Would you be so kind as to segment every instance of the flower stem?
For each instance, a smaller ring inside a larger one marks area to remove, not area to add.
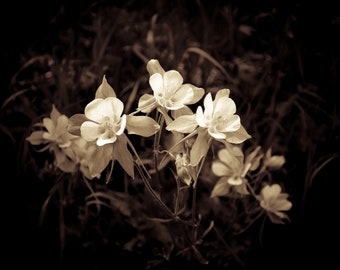
[[[159,150],[160,140],[164,123],[164,116],[157,111],[157,116],[156,114],[157,121],[160,127],[159,132],[158,132],[155,134],[153,152],[154,150],[154,164],[155,172],[157,180],[159,180],[158,160],[158,156]]]
[[[162,206],[171,217],[174,217],[174,214],[161,199],[159,195],[155,192],[148,180],[145,176],[145,175],[142,171],[138,165],[137,168],[139,172],[144,184],[147,189],[151,194],[156,201]]]

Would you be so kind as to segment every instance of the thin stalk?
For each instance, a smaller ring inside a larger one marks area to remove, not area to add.
[[[139,168],[140,170],[140,166],[142,167],[145,173],[148,177],[150,180],[151,178],[151,177],[148,171],[145,167],[136,150],[130,140],[127,137],[128,146],[129,144],[130,148],[133,152],[136,157],[136,158],[138,162],[136,162],[138,170]],[[141,174],[141,171],[140,172]]]
[[[158,122],[160,127],[159,132],[158,132],[155,134],[153,152],[154,150],[154,164],[155,172],[157,180],[159,180],[159,173],[158,166],[159,162],[158,161],[158,157],[160,141],[161,136],[164,123],[164,116],[157,111],[157,118],[158,118],[157,122]]]
[[[246,226],[241,230],[238,232],[233,233],[234,235],[238,235],[242,233],[248,229],[254,222],[255,224],[255,221],[261,217],[264,213],[263,211],[260,211],[260,213]]]
[[[156,201],[162,206],[171,217],[174,217],[174,214],[161,199],[157,193],[154,190],[150,184],[148,180],[145,176],[145,175],[138,165],[137,164],[137,169],[142,179],[144,184],[147,189],[151,194]]]
[[[194,225],[196,222],[196,207],[197,207],[196,203],[197,195],[197,191],[196,186],[197,188],[197,183],[198,177],[203,167],[207,154],[206,152],[206,156],[205,154],[200,162],[198,170],[196,174],[195,175],[195,179],[194,183],[192,187],[193,191],[192,189],[192,221]],[[193,239],[196,239],[197,235],[197,231],[198,227],[196,226],[193,231]],[[212,140],[212,138],[209,138],[208,144],[208,148],[209,150]]]
[[[173,177],[175,177],[177,192],[176,200],[175,203],[174,212],[176,216],[178,215],[179,203],[181,197],[181,193],[180,182],[179,178],[175,176]]]
[[[100,204],[99,206],[100,201],[96,195],[96,194],[91,186],[89,182],[89,180],[84,177],[83,176],[84,180],[84,181],[87,187],[90,191],[90,193],[94,196],[96,204],[97,211],[99,212],[100,210]]]
[[[196,224],[196,205],[197,191],[195,187],[192,187],[192,223],[195,224]],[[195,226],[193,229],[193,236],[192,234],[193,238],[193,242],[197,237],[197,228],[199,227]]]
[[[231,253],[230,254],[235,260],[243,269],[247,269],[247,268],[243,262],[237,255],[234,249],[230,247],[226,241],[223,238],[219,231],[214,226],[214,230],[217,236],[217,237],[222,243],[226,249],[227,250]]]

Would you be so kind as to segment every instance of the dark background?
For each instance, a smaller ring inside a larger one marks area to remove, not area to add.
[[[272,269],[284,269],[318,267],[322,269],[337,269],[339,265],[339,187],[339,157],[318,174],[308,194],[306,205],[297,205],[298,209],[293,212],[292,223],[276,230],[275,239],[266,239],[270,244],[265,253],[254,254],[254,262]],[[55,38],[55,31],[77,23],[81,10],[91,1],[14,1],[2,3],[1,30],[1,75],[0,96],[1,102],[10,95],[8,87],[12,76],[20,66],[20,54],[32,48],[44,47],[44,41]],[[332,108],[337,106],[339,99],[340,15],[335,3],[325,1],[314,3],[307,1],[282,1],[275,3],[277,10],[283,14],[291,13],[299,19],[296,25],[297,41],[303,54],[305,80],[320,87],[323,96]],[[3,201],[2,222],[5,226],[2,230],[2,241],[5,258],[8,263],[4,269],[12,269],[18,265],[31,266],[39,269],[40,261],[54,259],[53,247],[49,246],[54,243],[54,239],[48,239],[47,232],[40,231],[34,224],[29,201],[29,196],[39,196],[38,191],[31,190],[30,179],[16,179],[16,173],[20,168],[16,168],[18,146],[2,134],[2,163]],[[322,138],[325,153],[332,151],[339,153],[339,120],[335,119],[327,138]],[[238,1],[241,12],[255,14],[273,4],[269,1]],[[138,9],[153,1],[131,1],[130,7]],[[299,166],[299,160],[305,156],[293,155],[289,158]],[[64,15],[62,20],[58,19],[58,29],[53,23],[60,12]],[[291,178],[303,177],[302,172],[297,171]],[[297,183],[294,192],[299,193],[301,188]],[[116,1],[117,5],[122,5],[125,1]],[[190,1],[185,1],[190,9]]]

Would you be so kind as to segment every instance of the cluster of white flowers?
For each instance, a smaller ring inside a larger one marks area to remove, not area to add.
[[[150,176],[150,172],[144,166],[137,152],[129,138],[129,133],[145,137],[155,136],[155,142],[158,143],[162,132],[169,132],[174,141],[158,164],[155,164],[154,172],[163,169],[166,163],[172,160],[177,170],[176,176],[186,185],[198,188],[200,174],[212,143],[216,142],[221,145],[218,152],[217,159],[212,162],[211,172],[219,178],[211,191],[211,198],[223,196],[227,196],[232,191],[244,196],[253,195],[256,199],[263,212],[267,213],[272,222],[281,223],[283,219],[289,219],[287,214],[283,212],[290,209],[292,205],[287,199],[288,194],[281,192],[281,186],[276,183],[264,183],[261,190],[257,191],[252,188],[251,179],[267,171],[280,169],[285,162],[284,156],[271,156],[271,148],[264,153],[259,145],[245,156],[240,145],[251,137],[242,125],[240,116],[236,114],[237,109],[234,101],[230,97],[230,89],[221,89],[215,93],[215,97],[210,93],[205,94],[205,89],[183,82],[183,78],[179,72],[175,70],[165,71],[157,59],[151,59],[148,63],[149,81],[153,94],[145,94],[140,97],[135,111],[129,114],[124,114],[124,105],[104,76],[101,84],[96,91],[95,98],[86,106],[83,114],[75,114],[69,118],[61,113],[53,106],[50,116],[43,119],[42,123],[36,124],[41,129],[33,131],[27,139],[33,146],[44,145],[39,151],[47,150],[53,152],[55,157],[55,166],[64,172],[71,173],[80,171],[87,180],[99,179],[110,162],[117,161],[131,178],[135,178],[135,166],[140,166],[146,172],[139,177]],[[198,106],[194,113],[189,106],[197,103],[204,97],[203,106]],[[154,118],[150,117],[155,109],[158,117]],[[159,151],[153,153],[158,157]],[[157,144],[155,149],[159,150]]]

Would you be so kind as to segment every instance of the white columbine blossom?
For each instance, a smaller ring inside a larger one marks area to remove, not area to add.
[[[184,115],[177,118],[167,126],[166,130],[173,130],[184,133],[192,133],[198,126],[201,127],[201,131],[207,131],[212,138],[225,140],[231,143],[241,143],[251,137],[245,130],[240,121],[240,117],[236,114],[236,107],[234,101],[229,97],[230,89],[221,89],[216,94],[215,100],[212,100],[211,92],[207,94],[204,100],[204,109],[200,106],[196,109],[196,114]]]
[[[133,178],[134,174],[133,170],[134,164],[133,158],[127,146],[129,143],[131,148],[133,146],[123,131],[126,129],[129,134],[134,134],[146,137],[153,135],[159,130],[160,126],[151,118],[147,116],[136,116],[123,114],[124,108],[123,102],[117,98],[113,89],[108,83],[104,75],[102,83],[98,88],[96,92],[95,99],[86,106],[83,114],[76,114],[69,118],[69,129],[72,134],[79,135],[89,142],[95,142],[98,147],[88,159],[88,163],[94,175],[99,175],[111,160],[117,160],[128,174]]]
[[[89,120],[84,122],[80,127],[81,135],[84,139],[88,141],[92,141],[96,140],[97,146],[102,146],[109,143],[113,143],[117,140],[117,136],[121,135],[124,131],[126,126],[126,115],[122,114],[124,107],[123,103],[117,98],[113,97],[108,97],[104,99],[100,98],[95,99],[91,102],[85,107],[85,115]]]
[[[229,96],[229,89],[223,89],[218,92],[214,101],[213,102],[211,93],[207,94],[204,100],[204,112],[201,106],[198,107],[196,113],[196,121],[200,127],[207,129],[209,134],[216,139],[226,139],[227,137],[226,133],[230,132],[234,132],[238,130],[241,126],[240,117],[234,113],[236,113],[236,106],[233,100]]]
[[[189,114],[180,116],[166,126],[166,130],[192,134],[197,133],[197,138],[191,149],[190,158],[190,164],[197,164],[206,154],[210,145],[211,138],[227,143],[239,144],[250,138],[250,136],[241,124],[239,116],[235,114],[236,108],[234,101],[229,97],[230,89],[221,89],[216,94],[215,100],[212,99],[211,92],[207,94],[204,100],[204,109],[200,106],[196,109],[196,114]]]
[[[164,71],[164,70],[156,59],[151,59],[147,65],[147,69],[150,75],[149,79],[149,83],[153,91],[153,95],[147,94],[142,95],[139,100],[138,109],[143,112],[149,112],[158,107],[162,107],[168,110],[177,110],[182,108],[187,105],[194,104],[200,100],[204,94],[204,89],[200,88],[188,83],[183,84],[183,77],[178,71],[174,70]]]

